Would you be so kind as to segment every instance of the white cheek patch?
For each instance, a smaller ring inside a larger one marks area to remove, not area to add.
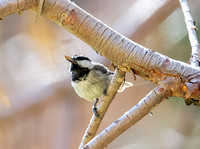
[[[93,64],[89,61],[87,60],[80,60],[82,61],[77,61],[78,64],[82,67],[92,69],[93,68]]]

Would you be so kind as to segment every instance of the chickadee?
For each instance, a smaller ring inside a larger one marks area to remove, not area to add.
[[[71,83],[76,92],[80,97],[85,99],[89,101],[95,101],[93,108],[94,115],[98,117],[99,115],[97,111],[96,105],[100,97],[107,94],[106,93],[107,89],[109,85],[114,74],[112,71],[111,71],[105,66],[99,63],[91,61],[90,59],[82,55],[75,55],[71,57],[65,56],[65,58],[70,62],[71,82]],[[123,87],[121,87],[121,92],[125,88],[133,85],[132,84],[132,83],[127,82],[123,82]]]

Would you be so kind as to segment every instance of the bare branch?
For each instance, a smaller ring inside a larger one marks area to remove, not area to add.
[[[158,86],[160,87],[157,87],[153,90],[137,104],[118,119],[114,122],[108,127],[94,138],[87,144],[82,148],[93,149],[97,149],[106,147],[111,142],[125,131],[136,123],[146,115],[152,110],[152,107],[154,107],[157,105],[169,96],[170,96],[170,92],[166,89],[162,87]]]
[[[196,33],[196,30],[198,30],[195,25],[195,22],[192,17],[190,8],[189,7],[187,0],[179,0],[180,4],[182,8],[183,13],[185,18],[185,22],[187,27],[190,43],[192,48],[192,52],[190,61],[191,65],[199,67],[200,65],[200,48]]]
[[[98,107],[98,113],[100,114],[99,117],[96,117],[94,114],[92,117],[84,135],[81,143],[79,148],[81,148],[91,140],[95,135],[104,116],[110,104],[114,98],[121,84],[124,80],[125,74],[124,72],[118,69],[115,72],[115,74],[107,91],[107,95],[102,98],[102,101]]]

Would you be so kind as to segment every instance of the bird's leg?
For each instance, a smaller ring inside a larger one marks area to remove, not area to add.
[[[107,90],[108,89],[104,90],[103,95],[105,96],[109,95],[107,94]]]
[[[122,83],[122,86],[125,84],[126,80],[125,77]]]
[[[99,115],[98,110],[96,106],[99,100],[98,98],[95,98],[95,102],[92,109],[95,116],[98,117],[99,117]]]

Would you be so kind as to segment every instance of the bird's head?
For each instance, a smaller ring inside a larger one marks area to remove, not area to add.
[[[71,72],[72,70],[73,72],[72,67],[75,66],[85,69],[83,68],[92,69],[94,64],[92,62],[88,57],[81,55],[75,55],[71,57],[65,56],[66,60],[68,60],[71,64]]]

